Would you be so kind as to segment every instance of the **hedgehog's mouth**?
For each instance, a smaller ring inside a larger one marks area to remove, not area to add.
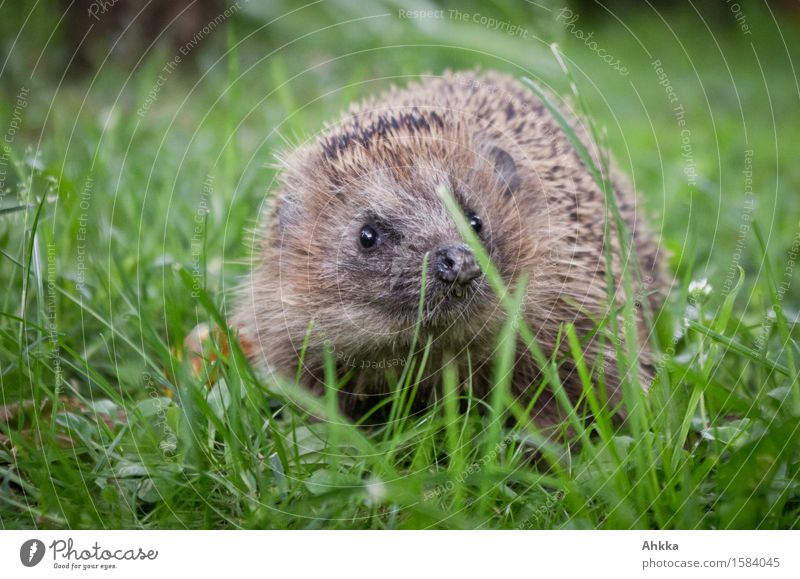
[[[424,320],[424,325],[428,327],[448,327],[473,318],[481,314],[483,301],[481,288],[482,280],[477,280],[468,284],[440,284],[427,296]]]
[[[452,296],[458,299],[463,298],[466,294],[468,290],[463,286],[458,284],[454,284],[451,289],[450,292]]]
[[[460,307],[475,297],[476,284],[473,282],[465,285],[456,283],[448,284],[440,284],[439,291],[435,293],[432,297],[447,307]]]

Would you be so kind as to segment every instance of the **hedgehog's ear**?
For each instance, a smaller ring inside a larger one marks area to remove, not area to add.
[[[286,194],[275,200],[274,210],[275,219],[281,232],[285,231],[288,225],[293,220],[296,205],[291,195]]]
[[[519,189],[521,183],[516,164],[513,158],[507,151],[496,145],[490,145],[488,148],[488,153],[494,164],[495,170],[501,183],[506,187],[505,193],[509,195],[515,192]]]

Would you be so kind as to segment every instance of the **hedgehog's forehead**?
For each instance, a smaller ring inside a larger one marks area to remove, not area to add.
[[[437,188],[443,186],[452,190],[459,180],[464,180],[475,165],[475,154],[470,152],[470,143],[451,134],[445,135],[438,131],[408,133],[404,132],[387,134],[382,136],[375,135],[369,140],[361,142],[350,142],[334,151],[325,146],[332,141],[321,140],[314,156],[314,169],[306,173],[324,177],[324,183],[319,183],[334,193],[353,194],[354,190],[362,190],[387,194],[407,192],[422,196],[435,195]]]
[[[355,189],[384,194],[399,193],[405,190],[416,195],[425,195],[426,191],[433,193],[441,186],[452,188],[454,177],[454,168],[449,159],[419,150],[405,151],[395,150],[396,154],[378,158],[364,151],[359,155],[354,153],[326,164],[329,185],[334,193],[352,194]]]
[[[421,137],[434,137],[439,136],[453,124],[448,112],[432,106],[396,106],[394,107],[372,107],[355,110],[338,124],[321,137],[319,142],[326,160],[333,161],[346,153],[359,149],[363,150],[378,149],[387,144],[394,144],[408,140],[415,140]]]
[[[480,153],[474,142],[476,132],[463,124],[454,112],[434,108],[410,107],[362,110],[330,128],[312,144],[295,153],[285,164],[288,190],[301,191],[311,199],[341,200],[340,206],[352,208],[354,204],[369,207],[373,202],[388,210],[396,203],[400,206],[416,203],[421,208],[431,209],[442,205],[436,191],[442,186],[456,193],[457,189],[468,190],[472,174],[478,169]]]
[[[422,159],[417,163],[401,167],[380,165],[365,166],[356,170],[351,166],[328,184],[324,197],[330,200],[330,208],[338,207],[350,213],[390,217],[400,217],[406,214],[437,213],[444,210],[438,191],[441,186],[452,190],[456,188],[446,168],[435,159]]]

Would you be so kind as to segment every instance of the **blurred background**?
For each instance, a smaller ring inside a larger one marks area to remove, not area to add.
[[[113,321],[120,334],[167,347],[180,340],[197,315],[175,270],[179,264],[193,273],[224,310],[226,295],[246,269],[250,243],[247,232],[273,185],[275,152],[310,137],[354,100],[423,74],[480,66],[529,77],[564,96],[571,75],[609,148],[633,179],[678,278],[707,277],[719,302],[731,288],[741,265],[751,284],[762,264],[752,224],[758,223],[778,272],[784,267],[798,231],[800,166],[795,160],[800,122],[797,62],[800,3],[787,1],[641,2],[472,2],[322,0],[308,3],[206,0],[184,1],[45,0],[0,5],[2,159],[0,166],[0,239],[4,312],[26,309],[22,269],[36,208],[42,205],[34,264],[46,284],[48,267],[64,292],[94,306],[97,320],[58,293],[53,298],[64,343],[73,345],[132,388],[141,388],[141,353],[133,345],[103,338],[103,322]],[[768,297],[751,294],[754,324],[760,322]],[[786,307],[795,314],[799,285],[785,286]],[[570,73],[566,75],[554,55],[553,43]]]

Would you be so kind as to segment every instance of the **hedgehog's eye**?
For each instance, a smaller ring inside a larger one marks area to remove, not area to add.
[[[360,232],[359,241],[361,247],[365,250],[370,250],[376,248],[380,242],[380,237],[376,229],[371,225],[368,224],[363,226]]]
[[[468,221],[470,225],[476,233],[480,233],[482,229],[483,225],[481,218],[477,214],[473,213],[475,212],[469,211],[466,216]]]

